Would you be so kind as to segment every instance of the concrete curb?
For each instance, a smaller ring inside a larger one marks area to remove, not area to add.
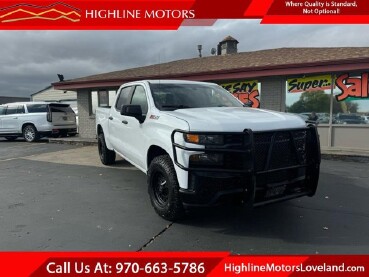
[[[70,138],[50,138],[49,141],[49,143],[60,144],[66,144],[82,146],[97,146],[97,139],[88,139]]]

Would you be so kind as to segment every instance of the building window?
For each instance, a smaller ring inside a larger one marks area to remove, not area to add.
[[[334,108],[337,107],[334,111],[333,118],[333,124],[367,124],[369,128],[369,91],[368,87],[369,73],[365,72],[361,72],[359,73],[345,73],[337,74],[335,79],[334,102]]]
[[[109,91],[107,90],[100,90],[98,91],[93,91],[91,92],[90,111],[90,115],[92,115],[96,114],[96,108],[99,107],[108,107],[114,105],[115,100],[116,96],[116,91],[114,90]]]
[[[312,114],[315,113],[319,124],[327,124],[331,122],[334,124],[369,124],[369,119],[368,77],[367,73],[359,74],[353,74],[341,73],[334,76],[330,74],[315,76],[300,76],[288,78],[286,86],[286,112],[294,113],[305,119],[312,119]]]
[[[261,87],[260,83],[256,80],[244,80],[240,81],[236,81],[220,83],[221,84],[218,84],[231,93],[243,103],[248,104],[255,108],[260,108],[260,87]]]
[[[101,90],[97,92],[98,100],[98,106],[101,107],[108,107],[109,105],[109,92],[106,90]]]

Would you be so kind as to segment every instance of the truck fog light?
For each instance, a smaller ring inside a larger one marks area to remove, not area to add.
[[[218,165],[222,165],[224,157],[223,154],[211,153],[204,153],[200,154],[195,154],[190,156],[190,162],[192,162],[194,164],[201,164]]]

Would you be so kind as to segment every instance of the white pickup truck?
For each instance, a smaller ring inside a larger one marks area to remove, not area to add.
[[[96,112],[96,127],[99,153],[102,163],[107,165],[115,162],[116,153],[147,174],[149,196],[156,212],[165,219],[174,220],[182,216],[186,207],[215,205],[227,201],[245,203],[254,206],[290,199],[306,195],[313,196],[316,191],[319,177],[320,161],[320,147],[316,126],[306,124],[299,116],[267,110],[248,108],[228,92],[216,84],[199,82],[164,80],[129,82],[121,86],[118,92],[115,105],[110,108],[98,108]]]

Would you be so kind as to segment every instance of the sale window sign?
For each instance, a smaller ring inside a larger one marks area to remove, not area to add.
[[[249,81],[241,81],[229,83],[220,84],[223,88],[227,90],[240,100],[242,102],[246,104],[251,103],[252,107],[255,108],[259,108],[260,106],[260,95],[258,85],[258,81],[256,80],[253,80]]]
[[[368,93],[369,79],[369,73],[363,73],[359,76],[354,77],[350,77],[348,72],[337,77],[336,84],[340,91],[340,94],[336,96],[337,101],[354,100],[365,100],[369,99]]]

